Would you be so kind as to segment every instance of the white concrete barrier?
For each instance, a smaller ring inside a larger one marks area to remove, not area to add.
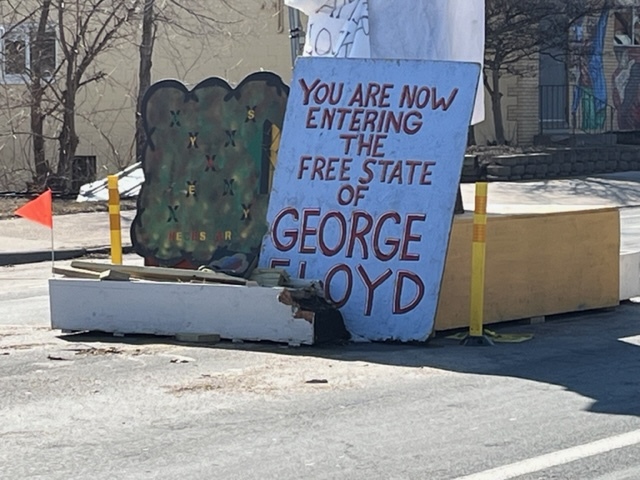
[[[640,296],[640,252],[635,252],[633,253],[622,253],[620,256],[620,301]]]
[[[296,345],[314,343],[314,323],[303,319],[294,318],[292,307],[282,304],[277,298],[283,289],[209,284],[179,283],[138,281],[128,282],[64,279],[49,279],[49,287],[52,328],[71,331],[98,331],[122,334],[148,334],[172,336],[180,334],[219,335],[222,339],[243,340],[262,340],[286,343]]]

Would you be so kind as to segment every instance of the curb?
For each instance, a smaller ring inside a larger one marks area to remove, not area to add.
[[[0,253],[0,267],[45,262],[51,261],[52,255],[50,250],[39,250],[37,251]],[[90,254],[106,254],[110,253],[110,247],[88,247],[86,248],[64,249],[55,250],[54,255],[55,261],[69,260],[86,256]],[[133,253],[133,246],[123,246],[123,254]]]

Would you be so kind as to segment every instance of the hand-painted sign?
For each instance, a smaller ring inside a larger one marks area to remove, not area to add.
[[[220,78],[209,78],[190,90],[181,83],[173,80],[161,81],[150,88],[145,97],[142,110],[148,144],[142,164],[146,178],[138,199],[138,212],[130,230],[135,251],[152,263],[170,266],[196,267],[207,264],[216,269],[241,274],[248,269],[257,256],[263,237],[267,230],[266,213],[272,175],[275,165],[289,89],[276,74],[261,72],[249,76],[234,89]]]
[[[286,116],[279,162],[268,209],[269,233],[265,238],[260,263],[266,267],[285,267],[293,276],[323,279],[328,298],[340,306],[351,334],[374,340],[425,340],[432,332],[457,191],[480,68],[478,64],[445,62],[301,58],[297,62]]]

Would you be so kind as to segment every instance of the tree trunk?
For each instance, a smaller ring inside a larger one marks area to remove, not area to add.
[[[45,117],[42,113],[42,106],[43,90],[40,82],[34,82],[31,86],[31,95],[30,122],[32,146],[35,170],[35,176],[32,180],[37,188],[43,187],[50,172],[48,164],[46,160],[45,152],[44,123]]]
[[[64,94],[62,126],[59,138],[59,158],[57,170],[57,176],[60,183],[59,187],[66,193],[70,192],[72,177],[72,165],[79,142],[79,138],[76,133],[75,116],[75,111],[76,91],[71,84]]]
[[[475,128],[473,125],[470,125],[468,131],[468,137],[467,146],[474,146],[476,145]]]
[[[155,0],[145,0],[144,9],[142,31],[142,36],[139,51],[140,55],[139,76],[139,85],[137,101],[136,118],[136,162],[142,161],[146,146],[146,137],[142,120],[142,102],[145,94],[151,84],[151,76],[153,49],[155,40],[154,23],[155,22],[154,13]]]
[[[497,145],[504,145],[506,142],[501,102],[502,98],[502,94],[500,90],[500,72],[496,69],[492,69],[491,83],[492,83],[490,92],[496,140]]]
[[[43,56],[43,41],[45,37],[49,20],[49,15],[51,0],[43,0],[41,8],[41,12],[36,33],[31,45],[31,79],[29,88],[30,90],[30,121],[32,148],[35,171],[35,177],[33,178],[36,188],[44,187],[46,180],[50,173],[49,165],[46,160],[45,151],[44,124],[45,116],[42,112],[42,104],[45,87],[43,87],[42,69],[41,60]]]

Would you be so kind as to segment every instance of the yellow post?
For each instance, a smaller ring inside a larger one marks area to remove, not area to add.
[[[108,206],[110,222],[111,257],[112,264],[122,265],[122,249],[121,228],[120,205],[120,198],[118,186],[118,178],[115,174],[108,176],[108,190],[109,194],[108,201]]]
[[[486,241],[487,215],[487,199],[488,187],[487,183],[479,182],[476,186],[475,207],[473,233],[472,260],[471,294],[470,337],[480,337],[484,336],[483,319],[485,280],[485,263]]]

